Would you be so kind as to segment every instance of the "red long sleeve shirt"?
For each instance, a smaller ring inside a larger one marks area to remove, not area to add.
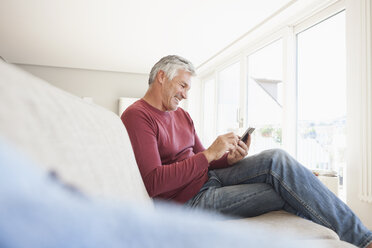
[[[202,186],[208,179],[208,168],[215,169],[228,167],[227,158],[227,154],[220,159],[209,164],[203,153],[204,149],[196,133],[192,119],[187,112],[180,108],[174,111],[167,112],[161,111],[152,106],[142,99],[140,99],[126,109],[121,118],[126,128],[129,135],[137,163],[143,180],[150,197],[178,201],[176,202],[184,203],[196,195]]]

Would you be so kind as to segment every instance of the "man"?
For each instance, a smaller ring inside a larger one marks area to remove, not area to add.
[[[372,247],[372,232],[366,228],[350,209],[321,183],[312,173],[284,151],[277,149],[265,151],[257,155],[245,158],[248,153],[250,142],[250,136],[245,144],[233,132],[218,137],[209,148],[205,149],[202,145],[195,131],[192,119],[183,109],[178,107],[180,101],[187,98],[187,93],[191,86],[191,79],[195,74],[195,70],[192,64],[184,58],[175,55],[165,57],[155,64],[150,73],[149,82],[149,87],[144,97],[133,104],[124,112],[121,118],[128,132],[143,181],[150,196],[154,198],[176,201],[191,207],[210,209],[226,214],[246,217],[259,215],[270,211],[282,209],[332,229],[339,235],[341,239],[361,247]]]

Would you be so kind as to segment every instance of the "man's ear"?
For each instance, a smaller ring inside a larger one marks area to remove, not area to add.
[[[163,70],[159,70],[157,74],[157,81],[161,84],[163,84],[164,83],[166,79],[166,75],[164,71]]]

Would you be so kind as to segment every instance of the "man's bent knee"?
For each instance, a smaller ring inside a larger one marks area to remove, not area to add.
[[[263,151],[262,154],[271,158],[281,158],[281,157],[285,158],[290,156],[287,152],[281,149],[277,148],[273,149],[271,149]]]

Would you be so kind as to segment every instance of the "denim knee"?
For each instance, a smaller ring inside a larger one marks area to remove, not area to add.
[[[275,164],[275,169],[284,169],[289,167],[292,169],[298,165],[294,159],[290,154],[285,151],[281,149],[275,148],[276,149],[272,149],[264,151],[263,154],[265,156],[269,159],[270,159],[272,165]]]
[[[285,151],[281,149],[277,148],[273,149],[271,149],[263,151],[262,154],[273,160],[287,159],[291,156]]]

